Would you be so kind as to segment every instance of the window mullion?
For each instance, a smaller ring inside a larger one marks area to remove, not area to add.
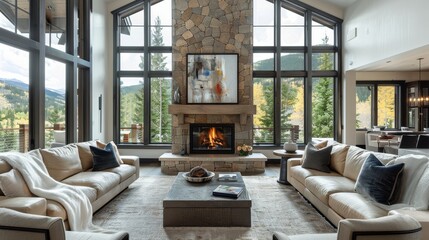
[[[275,50],[276,48],[275,57],[275,69],[276,75],[274,83],[274,130],[275,128],[274,135],[274,145],[281,145],[281,97],[282,99],[281,92],[281,1],[275,1],[274,11],[275,21],[275,27],[274,31],[275,35]]]
[[[144,33],[144,67],[143,71],[144,87],[144,125],[144,129],[143,134],[144,132],[143,140],[144,138],[144,144],[146,145],[150,143],[150,85],[150,80],[149,76],[150,66],[150,52],[149,52],[151,32],[150,29],[150,1],[144,1],[144,26],[145,24]]]
[[[307,50],[305,56],[306,65],[307,77],[304,82],[305,89],[304,90],[304,104],[305,108],[304,115],[304,126],[305,132],[304,139],[304,143],[310,142],[312,138],[312,52],[313,54],[312,47],[312,41],[311,43],[312,35],[312,13],[307,11],[305,15],[305,43]]]

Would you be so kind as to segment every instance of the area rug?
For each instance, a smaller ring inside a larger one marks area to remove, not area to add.
[[[327,222],[293,187],[277,183],[275,177],[261,176],[243,176],[244,180],[252,200],[252,224],[251,228],[241,227],[168,227],[164,228],[162,219],[163,213],[162,201],[174,180],[175,176],[152,176],[148,177],[142,176],[127,189],[94,214],[93,223],[107,229],[128,231],[131,239],[139,239],[162,240],[166,239],[183,240],[253,240],[272,239],[273,232],[280,231],[291,235],[307,233],[330,233],[335,232],[334,227]]]

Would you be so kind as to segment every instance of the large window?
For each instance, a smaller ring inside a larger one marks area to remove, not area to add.
[[[172,119],[168,111],[168,106],[171,102],[172,88],[172,46],[172,27],[171,0],[157,1],[136,1],[112,12],[114,16],[115,26],[115,54],[117,55],[115,63],[115,92],[117,96],[115,100],[115,140],[123,144],[162,144],[171,143]]]
[[[31,149],[49,147],[55,140],[54,131],[60,131],[64,134],[61,139],[63,143],[87,140],[91,139],[90,116],[90,74],[91,63],[89,31],[90,27],[91,1],[81,0],[31,1],[0,0],[0,151],[14,150],[24,152]],[[78,132],[77,125],[82,126]],[[77,85],[81,86],[78,93]]]
[[[292,133],[298,133],[293,140],[299,143],[305,143],[315,138],[322,138],[337,139],[340,133],[338,126],[340,113],[339,98],[341,39],[340,41],[341,20],[304,4],[283,0],[268,1],[264,0],[253,1],[254,17],[253,77],[254,87],[253,91],[254,103],[257,107],[257,112],[254,118],[254,143],[262,145],[280,145],[290,139]]]
[[[384,126],[390,129],[399,129],[401,120],[400,115],[400,99],[402,82],[393,83],[385,83],[377,81],[379,82],[357,82],[356,87],[356,129],[371,129],[375,126]]]

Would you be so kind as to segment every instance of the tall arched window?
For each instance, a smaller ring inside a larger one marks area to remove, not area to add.
[[[114,75],[115,129],[114,137],[116,142],[123,144],[160,144],[171,143],[171,116],[168,112],[168,106],[171,102],[172,82],[172,29],[171,0],[154,1],[135,1],[112,12],[114,17],[114,43],[115,47],[114,54]]]
[[[324,138],[337,139],[340,133],[339,128],[340,122],[339,87],[341,72],[341,20],[310,6],[297,1],[275,0],[254,0],[253,25],[254,38],[253,59],[254,103],[257,107],[257,113],[254,117],[254,144],[279,145],[287,141],[291,138],[299,143],[306,143],[315,138]]]

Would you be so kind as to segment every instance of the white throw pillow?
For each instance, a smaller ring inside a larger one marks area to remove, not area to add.
[[[413,155],[409,154],[411,155],[406,155],[398,157],[397,159],[390,162],[386,165],[405,163],[401,178],[399,187],[396,190],[394,199],[396,203],[401,203],[410,204],[412,198],[415,194],[415,190],[420,179],[429,161],[429,159],[427,156],[419,155]]]
[[[30,197],[33,195],[32,194],[29,190],[22,176],[17,170],[13,169],[11,169],[11,170],[5,173],[0,174],[0,187],[5,196],[10,197]]]

